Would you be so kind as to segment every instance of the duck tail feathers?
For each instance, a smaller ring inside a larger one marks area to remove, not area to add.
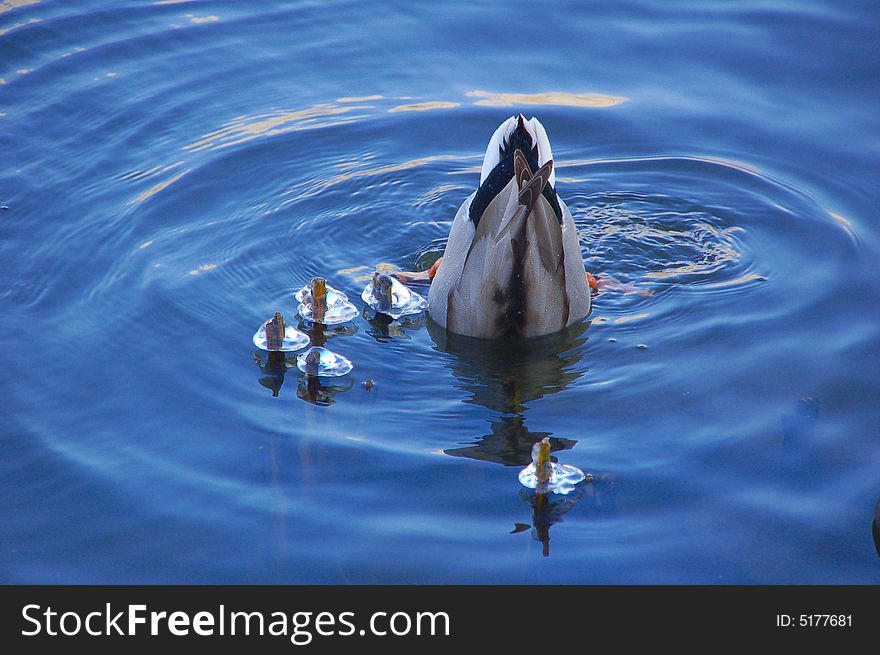
[[[553,170],[553,161],[549,160],[537,170],[521,187],[518,198],[519,204],[526,207],[529,214],[532,210],[536,202],[541,196],[544,189],[547,185]],[[529,164],[526,163],[526,169]]]

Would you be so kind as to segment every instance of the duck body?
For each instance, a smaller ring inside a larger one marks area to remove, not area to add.
[[[531,337],[553,333],[584,319],[590,311],[591,295],[574,221],[569,209],[556,192],[551,149],[543,127],[535,118],[526,121],[521,114],[502,123],[491,139],[484,159],[479,188],[464,201],[454,218],[443,259],[432,281],[428,298],[429,316],[450,332],[478,338]]]

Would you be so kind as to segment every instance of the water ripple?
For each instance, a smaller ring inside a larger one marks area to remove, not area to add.
[[[876,503],[874,443],[877,340],[876,147],[863,135],[876,133],[875,72],[864,55],[877,42],[864,8],[751,4],[747,7],[596,6],[587,18],[550,6],[532,26],[534,43],[553,43],[554,57],[535,57],[492,5],[459,3],[439,13],[416,4],[393,19],[359,2],[250,5],[225,1],[120,4],[0,1],[0,141],[7,164],[0,177],[0,302],[3,306],[4,496],[14,499],[0,539],[10,566],[24,582],[90,581],[98,569],[112,582],[209,580],[499,581],[714,581],[720,569],[734,581],[820,580],[868,580],[876,562],[865,519]],[[448,335],[424,315],[401,323],[363,313],[338,331],[302,326],[355,366],[333,385],[306,378],[284,361],[253,353],[252,333],[277,310],[298,326],[292,292],[318,274],[356,300],[371,270],[425,269],[444,252],[452,216],[477,183],[486,140],[501,120],[520,110],[539,116],[553,141],[560,194],[574,214],[586,267],[603,282],[588,320],[550,337],[525,343],[475,343]],[[560,460],[591,472],[596,483],[569,504],[544,514],[515,480],[533,442],[546,436]],[[538,569],[524,543],[554,544]],[[47,525],[65,540],[46,540]]]

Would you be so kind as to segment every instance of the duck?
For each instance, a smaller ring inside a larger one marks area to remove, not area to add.
[[[432,320],[450,332],[481,339],[528,338],[554,333],[583,320],[591,310],[591,277],[586,271],[571,211],[556,191],[556,176],[550,143],[543,125],[535,117],[528,119],[521,114],[504,120],[489,141],[483,161],[478,188],[465,199],[454,217],[444,254],[426,274],[430,281],[428,313]]]

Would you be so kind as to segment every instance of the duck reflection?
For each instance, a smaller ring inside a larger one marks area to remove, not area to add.
[[[550,556],[550,544],[549,530],[552,525],[563,521],[563,516],[578,503],[584,501],[588,506],[587,511],[592,515],[615,515],[616,509],[614,489],[616,485],[615,477],[607,474],[596,475],[588,475],[586,482],[567,495],[538,493],[534,490],[523,488],[520,492],[520,497],[528,504],[532,511],[532,524],[516,523],[512,534],[523,532],[531,528],[533,538],[542,543],[544,556]]]
[[[352,388],[353,384],[352,380],[347,378],[337,379],[330,383],[317,376],[305,374],[299,378],[296,391],[297,397],[309,403],[324,406],[329,406],[335,402],[335,396],[340,393],[344,393]]]
[[[311,341],[311,346],[326,346],[327,340],[339,336],[352,336],[358,332],[358,327],[352,323],[346,323],[330,326],[310,321],[305,320],[299,317],[297,328],[309,336]]]
[[[383,342],[393,339],[411,339],[411,336],[404,330],[418,330],[426,324],[424,313],[419,314],[405,315],[395,319],[388,315],[376,312],[369,307],[365,307],[361,316],[369,323],[370,327],[366,332],[377,341]]]
[[[588,324],[581,324],[552,335],[530,339],[527,343],[498,340],[489,341],[452,334],[428,319],[427,326],[436,350],[450,355],[449,366],[458,381],[458,387],[469,395],[465,402],[481,405],[496,414],[490,420],[491,433],[481,437],[472,445],[444,450],[444,454],[494,462],[508,466],[525,466],[530,463],[532,445],[549,436],[552,452],[571,449],[577,441],[553,437],[549,432],[531,432],[524,423],[527,404],[548,395],[561,391],[584,373],[578,366]]]
[[[573,440],[554,437],[550,433],[531,431],[525,426],[523,415],[503,416],[490,421],[492,433],[484,436],[475,445],[443,450],[444,454],[500,463],[506,466],[515,466],[524,467],[531,462],[530,454],[532,445],[547,437],[551,445],[551,452],[571,449],[577,442]]]
[[[483,406],[494,414],[489,421],[491,431],[470,444],[444,450],[447,455],[493,462],[512,467],[524,467],[531,462],[532,446],[546,437],[549,438],[551,452],[572,449],[577,440],[554,437],[549,432],[529,430],[525,422],[528,404],[545,396],[562,391],[586,371],[579,366],[589,324],[581,324],[555,334],[523,341],[489,341],[452,334],[429,319],[426,326],[435,343],[435,349],[450,356],[448,365],[458,382],[457,386],[468,395],[466,402]],[[550,527],[560,521],[584,496],[588,482],[567,495],[539,493],[532,489],[521,489],[520,496],[532,509],[532,524],[517,523],[513,532],[517,533],[533,528],[533,537],[542,543],[544,556],[550,556]]]
[[[543,545],[542,553],[546,557],[550,555],[550,540],[549,531],[551,526],[562,521],[562,516],[570,510],[580,501],[584,494],[584,487],[580,487],[568,495],[537,493],[529,488],[520,490],[520,497],[532,508],[532,525],[516,523],[512,535],[533,528],[533,537]]]
[[[283,386],[287,369],[296,366],[294,357],[287,357],[288,353],[277,351],[272,351],[264,353],[258,351],[254,353],[254,362],[265,375],[258,380],[261,385],[271,391],[273,397],[278,397],[281,387]],[[268,356],[264,362],[263,358],[264,354]]]

